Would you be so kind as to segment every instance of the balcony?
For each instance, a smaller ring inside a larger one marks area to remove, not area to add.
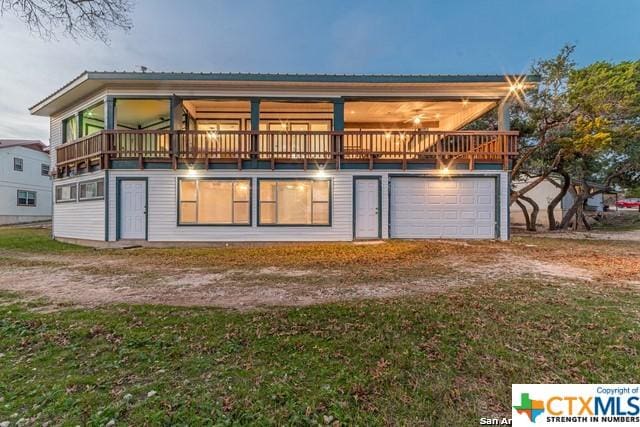
[[[363,168],[398,167],[404,170],[411,164],[435,163],[439,167],[448,167],[456,163],[464,163],[472,171],[477,163],[499,163],[504,170],[508,170],[511,158],[517,154],[518,131],[424,131],[420,130],[394,131],[224,131],[144,130],[104,130],[89,136],[56,147],[56,176],[65,176],[72,172],[119,167],[144,169],[152,163],[163,163],[174,170],[184,165],[191,167],[197,164],[206,169],[223,163],[239,169],[261,166],[276,169],[280,163],[298,163],[305,171],[310,164],[339,169],[349,164],[359,163]]]

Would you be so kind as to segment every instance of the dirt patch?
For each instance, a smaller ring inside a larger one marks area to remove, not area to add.
[[[273,261],[273,266],[255,266],[248,254],[234,253],[228,261],[216,254],[217,263],[210,263],[202,249],[176,253],[179,257],[164,265],[150,251],[133,258],[125,251],[92,252],[70,256],[62,254],[22,254],[6,251],[0,253],[0,289],[18,292],[34,298],[45,297],[55,303],[88,306],[116,303],[145,303],[190,306],[215,306],[240,309],[264,306],[286,306],[307,305],[355,299],[407,296],[446,291],[454,287],[478,286],[498,280],[514,280],[531,278],[558,283],[582,283],[616,281],[610,266],[618,266],[616,272],[632,284],[635,278],[634,260],[640,260],[640,246],[629,251],[623,246],[599,247],[577,246],[572,242],[547,239],[531,239],[512,243],[441,241],[434,242],[386,243],[367,248],[362,263],[352,261],[358,254],[343,245],[334,247],[329,244],[315,248],[286,248],[291,258],[307,259],[304,268],[296,268],[290,258]],[[317,254],[317,250],[323,251],[323,258],[309,261],[310,254]],[[345,253],[351,258],[349,262],[341,262]],[[203,258],[202,262],[194,261],[194,254]],[[247,256],[244,266],[237,260]],[[182,258],[189,267],[180,268]],[[166,251],[157,256],[166,257]]]
[[[620,231],[612,231],[597,230],[588,232],[582,231],[544,232],[532,234],[521,233],[529,237],[546,238],[568,239],[579,240],[587,239],[621,241],[640,242],[640,230]]]

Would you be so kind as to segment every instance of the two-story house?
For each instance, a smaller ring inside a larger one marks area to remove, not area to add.
[[[50,220],[52,213],[52,184],[50,174],[50,161],[47,146],[36,140],[0,139],[0,225],[44,221]]]
[[[55,191],[53,233],[56,238],[99,241],[131,240],[156,242],[199,241],[348,241],[356,239],[419,238],[459,238],[508,239],[509,168],[511,160],[517,153],[518,133],[509,130],[509,106],[520,93],[535,83],[535,78],[494,75],[346,75],[85,72],[31,108],[32,114],[51,117],[51,157]],[[498,112],[499,130],[465,132],[462,128],[495,108]]]

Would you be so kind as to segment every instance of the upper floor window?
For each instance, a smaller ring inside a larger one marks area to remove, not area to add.
[[[74,115],[63,120],[63,143],[71,141],[78,138],[78,123],[77,116]]]
[[[14,157],[13,160],[13,165],[14,171],[23,171],[23,160],[22,158]]]
[[[21,190],[17,190],[17,206],[23,206],[36,207],[36,192],[32,191]]]
[[[81,119],[81,129],[80,136],[82,137],[94,134],[104,129],[105,128],[104,111],[104,103],[101,102],[84,110],[80,113]]]
[[[41,163],[41,175],[44,176],[49,176],[50,169],[49,165],[43,163],[42,165]]]

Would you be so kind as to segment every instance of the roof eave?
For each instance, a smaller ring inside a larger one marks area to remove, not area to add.
[[[141,72],[123,72],[85,71],[77,77],[28,109],[32,115],[48,116],[51,111],[43,111],[52,103],[86,81],[106,81],[123,80],[147,82],[156,81],[227,82],[319,83],[362,84],[432,84],[497,83],[508,82],[507,76],[500,75],[364,75],[346,74],[342,75],[334,74],[269,74],[239,73],[213,73]],[[536,83],[540,81],[539,75],[527,75],[524,80],[529,83]]]

